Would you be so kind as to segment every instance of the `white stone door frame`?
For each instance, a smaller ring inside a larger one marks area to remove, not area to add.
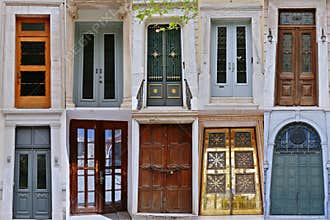
[[[204,109],[208,105],[211,103],[211,84],[211,46],[211,26],[212,20],[227,21],[247,20],[251,21],[251,34],[252,38],[251,49],[251,56],[253,57],[252,72],[252,93],[253,103],[262,104],[263,102],[263,64],[263,54],[262,33],[261,29],[262,23],[261,19],[263,11],[261,6],[246,7],[246,5],[242,5],[241,7],[235,8],[220,8],[212,9],[208,8],[204,9],[202,7],[200,17],[201,23],[200,27],[201,27],[200,33],[203,37],[200,39],[201,49],[200,53],[201,59],[200,69],[201,73],[199,77],[199,88],[209,88],[207,89],[199,90],[199,97],[206,97],[199,101],[200,108]]]
[[[2,203],[2,210],[0,210],[0,219],[12,219],[13,215],[13,193],[14,176],[15,154],[15,150],[16,126],[50,126],[50,136],[51,142],[50,146],[51,156],[51,185],[52,219],[56,219],[61,220],[65,218],[63,203],[65,201],[66,187],[66,183],[68,172],[67,173],[68,158],[66,157],[65,136],[65,114],[58,112],[57,114],[47,115],[48,114],[40,115],[28,115],[24,114],[6,115],[5,126],[5,134],[4,147],[5,145],[4,154],[0,156],[4,157],[4,167],[2,168],[3,176],[3,199],[0,203]]]
[[[321,39],[322,29],[327,33],[327,5],[326,0],[311,0],[307,1],[301,0],[270,0],[268,7],[268,17],[265,24],[264,36],[269,36],[269,29],[271,30],[273,38],[272,42],[265,41],[265,55],[268,59],[265,59],[265,84],[264,97],[269,97],[263,101],[266,109],[274,106],[275,100],[274,93],[275,95],[276,67],[277,44],[278,42],[278,23],[279,9],[307,9],[305,8],[316,9],[315,13],[316,29],[316,43],[318,55],[317,60],[317,83],[318,107],[329,107],[328,76],[328,66],[328,42],[323,43]]]

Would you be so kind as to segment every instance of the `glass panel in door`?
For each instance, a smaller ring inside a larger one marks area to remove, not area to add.
[[[82,74],[83,72],[82,87],[82,99],[86,99],[93,100],[94,98],[94,46],[94,35],[92,34],[84,34],[83,37],[84,46],[83,49],[83,67]]]
[[[85,208],[92,208],[96,207],[96,181],[95,174],[96,176],[95,167],[95,129],[78,128],[77,131],[77,159],[76,157],[77,163],[77,202],[78,208],[84,209]]]
[[[100,87],[103,88],[103,99],[106,100],[111,99],[115,99],[115,68],[116,70],[115,63],[115,35],[113,34],[104,34],[104,76],[102,76],[101,75],[100,82],[102,84],[103,77],[104,77],[104,81],[103,86]]]
[[[122,196],[122,136],[122,129],[104,129],[105,156],[104,177],[105,181],[104,185],[105,189],[104,188],[105,194],[105,209],[108,209],[110,211],[114,211],[121,210],[123,201]]]

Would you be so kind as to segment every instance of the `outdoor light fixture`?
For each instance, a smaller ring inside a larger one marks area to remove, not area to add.
[[[273,38],[271,30],[271,28],[269,28],[269,33],[267,37],[267,38],[270,43],[272,43]]]
[[[326,42],[326,36],[324,32],[324,30],[322,27],[322,31],[321,40],[323,43]]]

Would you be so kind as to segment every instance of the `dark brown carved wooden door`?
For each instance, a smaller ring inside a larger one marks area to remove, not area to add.
[[[92,121],[84,120],[71,120],[70,129],[70,192],[71,214],[82,213],[106,213],[126,210],[127,202],[127,122]]]
[[[192,178],[191,159],[192,155],[191,142],[191,124],[187,125],[140,125],[140,150],[139,173],[139,201],[138,212],[171,213],[191,213],[192,209]]]
[[[305,17],[313,16],[313,12],[302,14],[305,12],[295,12],[295,14],[288,12],[282,12],[284,18],[280,19],[278,38],[277,71],[276,96],[277,94],[276,103],[278,105],[291,106],[310,106],[317,105],[317,91],[316,62],[317,58],[316,47],[315,26],[312,18],[308,19]],[[302,22],[297,24],[296,21],[300,19],[300,15],[302,20],[306,19],[306,24]]]

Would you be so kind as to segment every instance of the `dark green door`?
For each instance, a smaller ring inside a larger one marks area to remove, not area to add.
[[[314,129],[308,125],[300,123],[296,123],[294,124],[290,124],[280,131],[276,139],[274,151],[272,174],[271,193],[271,206],[270,211],[272,215],[324,215],[324,187],[323,174],[322,157],[320,139],[318,135]]]
[[[181,28],[163,31],[161,30],[168,27],[165,25],[150,25],[148,29],[147,74],[147,106],[182,106],[182,81],[181,48]]]

